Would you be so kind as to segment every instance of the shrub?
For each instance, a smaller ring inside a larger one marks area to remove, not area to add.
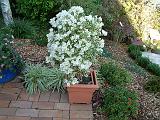
[[[29,21],[25,20],[21,20],[17,19],[18,20],[15,20],[13,24],[9,25],[8,27],[11,31],[12,35],[16,38],[25,38],[26,39],[33,38],[36,32],[36,29],[34,25],[33,27],[33,24]]]
[[[61,71],[65,73],[67,77],[66,78],[66,83],[70,84],[74,84],[79,82],[76,76],[79,76],[79,74],[83,75],[87,75],[87,73],[89,70],[93,62],[95,62],[96,56],[97,56],[103,52],[104,42],[105,41],[99,37],[103,35],[105,36],[108,33],[101,29],[103,25],[102,18],[97,16],[88,15],[86,16],[82,7],[78,6],[72,6],[68,11],[64,10],[59,13],[55,17],[50,20],[50,25],[51,23],[52,27],[49,34],[47,34],[48,40],[48,52],[49,54],[47,58],[47,62],[53,63],[57,63],[57,64]]]
[[[142,46],[132,45],[132,44],[128,46],[128,51],[130,56],[134,59],[136,59],[142,56],[142,55],[141,51],[144,51],[144,48]]]
[[[147,70],[148,70],[154,74],[158,76],[160,76],[160,66],[154,63],[151,63],[147,65]]]
[[[160,77],[156,76],[152,76],[148,79],[150,80],[146,83],[144,87],[147,91],[156,93],[159,92],[160,92]]]
[[[92,14],[90,13],[94,14],[98,14],[100,11],[101,6],[102,8],[102,0],[86,0],[88,1],[84,0],[69,0],[69,4],[72,6],[80,6],[84,8],[86,14]]]
[[[5,28],[1,28],[0,31],[0,71],[5,69],[8,68],[6,69],[10,68],[9,69],[13,67],[13,66],[17,66],[18,68],[22,68],[23,66],[23,62],[21,58],[17,52],[16,52],[12,46],[13,39],[10,34],[10,31],[9,30]]]
[[[56,68],[50,69],[41,65],[42,64],[38,64],[34,65],[30,64],[31,65],[27,65],[27,67],[24,73],[25,80],[24,82],[26,89],[29,94],[33,94],[37,92],[37,91],[41,92],[45,91],[49,89],[61,91],[63,91],[64,87],[63,89],[63,81],[62,77],[64,77],[62,73],[57,69]]]
[[[61,6],[61,3],[64,1],[62,0],[18,0],[17,3],[17,12],[21,14],[25,17],[29,19],[41,21],[39,22],[44,23],[48,20],[54,15],[55,15],[56,12],[58,12]]]
[[[103,64],[100,69],[100,72],[105,79],[105,80],[109,82],[109,85],[116,86],[125,85],[127,83],[131,82],[132,78],[131,76],[125,69],[121,68],[117,65],[111,62],[105,64]]]
[[[119,23],[119,22],[127,24],[128,20],[125,18],[127,17],[123,8],[121,4],[119,4],[119,0],[115,1],[109,0],[103,0],[103,7],[101,9],[101,13],[105,24],[105,28],[107,28],[107,31],[108,29],[110,33],[112,38],[114,39],[112,40],[118,41],[120,40],[121,41],[125,36],[127,32],[124,31],[122,27]]]
[[[134,50],[130,52],[130,57],[134,59],[137,59],[142,56],[142,53],[141,52],[137,50]]]
[[[149,59],[145,57],[138,57],[137,62],[138,64],[144,68],[146,68],[148,64],[150,64],[151,63]]]
[[[46,36],[45,32],[41,32],[37,34],[36,34],[34,38],[33,43],[34,43],[40,46],[47,46],[48,41]]]
[[[138,105],[139,107],[138,101],[138,97],[136,93],[132,91],[129,91],[128,89],[120,87],[112,87],[110,88],[105,90],[104,92],[104,96],[102,106],[102,111],[107,113],[108,117],[109,120],[128,120],[129,117],[134,116],[138,113]]]

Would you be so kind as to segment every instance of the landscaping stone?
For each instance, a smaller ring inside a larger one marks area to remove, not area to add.
[[[150,59],[150,62],[151,60],[153,64],[154,63],[160,65],[160,54],[158,54],[147,52],[142,52],[142,57],[146,57]]]

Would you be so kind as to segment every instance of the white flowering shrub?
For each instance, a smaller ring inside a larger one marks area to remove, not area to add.
[[[90,16],[85,16],[83,8],[79,6],[72,6],[68,11],[64,10],[63,10],[50,20],[50,25],[51,23],[52,27],[49,34],[47,34],[48,40],[48,48],[49,56],[47,56],[47,62],[49,62],[52,64],[58,63],[60,70],[65,73],[67,77],[66,78],[68,84],[73,84],[77,83],[77,78],[75,77],[77,73],[84,73],[88,71],[94,61],[96,56],[103,51],[102,49],[104,46],[104,40],[99,37],[99,36],[106,35],[108,33],[101,29],[103,25],[101,17],[89,15]]]

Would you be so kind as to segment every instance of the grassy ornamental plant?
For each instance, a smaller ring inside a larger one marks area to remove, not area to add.
[[[64,83],[63,81],[64,75],[59,69],[55,68],[51,68],[51,69],[47,67],[45,67],[40,64],[32,65],[34,64],[30,64],[26,66],[26,71],[25,69],[24,76],[25,80],[24,82],[26,89],[29,94],[33,94],[37,92],[42,92],[50,89],[54,91],[55,90],[57,90],[59,92],[64,90],[63,83]]]
[[[95,16],[90,15],[86,16],[82,7],[78,6],[72,6],[68,11],[64,10],[63,10],[50,20],[50,24],[52,25],[52,29],[51,27],[50,32],[47,36],[48,38],[48,49],[49,55],[46,59],[48,63],[49,61],[52,65],[57,64],[60,69],[64,74],[65,72],[65,80],[68,85],[78,83],[78,80],[76,76],[86,74],[89,70],[91,66],[95,61],[96,60],[96,56],[102,53],[103,51],[104,44],[104,40],[99,37],[103,35],[107,36],[107,32],[102,29],[103,24],[102,19],[101,17]]]

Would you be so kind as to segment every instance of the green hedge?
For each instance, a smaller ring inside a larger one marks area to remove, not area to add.
[[[109,84],[109,85],[114,86],[123,86],[127,84],[125,83],[128,83],[132,81],[132,78],[130,74],[124,69],[119,67],[119,66],[112,62],[108,62],[110,63],[103,64],[100,69],[100,72],[101,74]]]
[[[155,75],[160,76],[160,66],[156,64],[151,62],[148,58],[142,57],[142,51],[144,51],[143,47],[141,46],[133,45],[129,45],[128,50],[129,55],[133,58],[134,58],[137,63],[144,68]]]
[[[16,6],[15,6],[17,13],[22,15],[24,17],[31,20],[37,20],[41,22],[42,23],[44,23],[51,18],[60,10],[61,4],[64,1],[62,0],[17,0],[16,2]]]

